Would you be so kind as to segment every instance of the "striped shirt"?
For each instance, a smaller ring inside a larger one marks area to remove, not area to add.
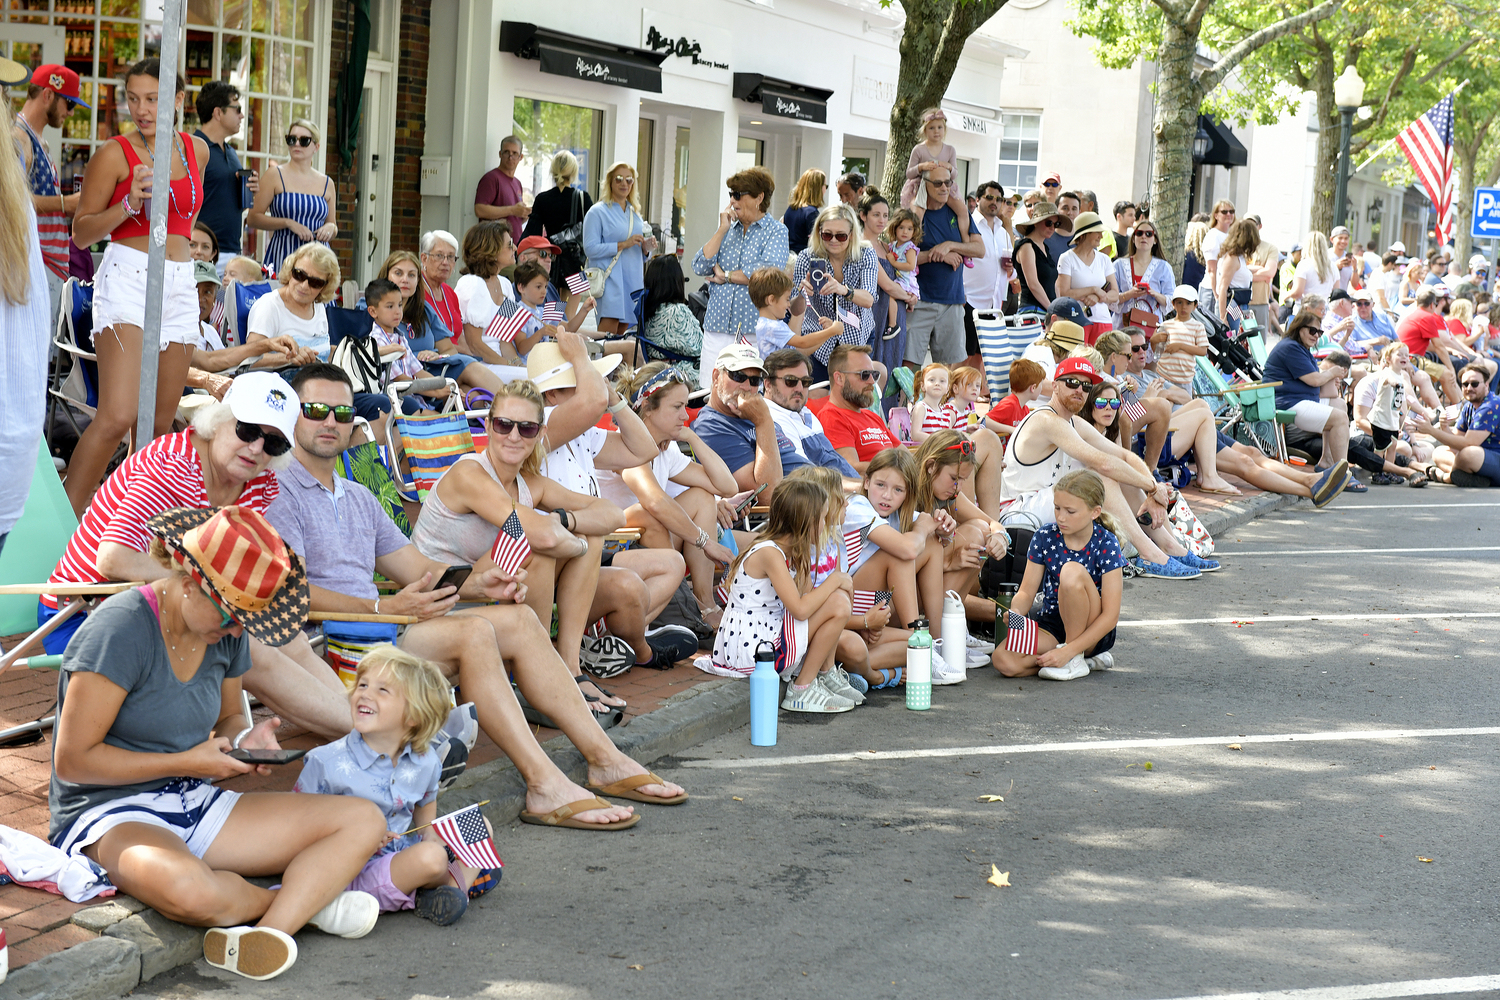
[[[48,204],[57,208],[57,212],[47,211],[37,215],[37,226],[44,262],[49,270],[60,279],[65,280],[69,277],[70,252],[69,248],[70,228],[66,218],[61,211],[61,202],[50,202],[51,196],[61,197],[58,171],[50,157],[45,144],[21,115],[17,113],[16,121],[26,132],[31,144],[32,158],[31,168],[27,179],[33,195],[48,196]]]
[[[173,508],[209,508],[201,460],[191,440],[194,430],[155,438],[147,447],[131,455],[102,483],[48,582],[98,583],[109,582],[96,566],[98,552],[103,543],[115,543],[139,552],[148,552],[153,535],[147,525],[149,518]],[[267,469],[248,482],[235,503],[263,513],[281,490],[274,472]],[[55,607],[55,600],[49,596],[42,599],[48,607]]]

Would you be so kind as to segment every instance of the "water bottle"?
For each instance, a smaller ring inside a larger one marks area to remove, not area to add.
[[[931,707],[932,674],[932,639],[929,632],[927,619],[920,617],[913,623],[913,630],[908,640],[905,680],[906,707],[911,710],[924,711]]]
[[[1004,583],[999,586],[999,591],[996,601],[995,636],[995,644],[998,649],[1004,649],[1008,631],[1008,619],[1013,599],[1018,589],[1018,584]]]
[[[967,668],[967,619],[962,598],[957,591],[949,590],[945,596],[942,615],[943,647],[943,658],[947,665],[947,673],[961,678],[965,676]]]
[[[730,528],[720,526],[718,530],[718,539],[719,543],[729,550],[733,555],[737,557],[739,552],[733,532]]]
[[[776,651],[770,642],[761,641],[757,646],[755,654],[755,667],[749,679],[751,695],[751,743],[755,746],[775,746],[777,741],[777,715],[779,707],[780,678],[775,669]]]

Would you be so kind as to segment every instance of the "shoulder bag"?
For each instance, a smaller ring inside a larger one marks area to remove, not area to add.
[[[578,218],[582,195],[578,190],[570,188],[572,196],[569,226],[549,238],[558,246],[560,252],[553,266],[554,273],[553,284],[561,289],[563,282],[556,279],[558,274],[573,274],[585,268],[586,256],[583,246],[583,227],[582,220]]]
[[[597,302],[602,298],[608,278],[624,251],[623,249],[617,251],[607,268],[602,269],[590,267],[583,270],[590,284],[590,294]],[[632,232],[628,235],[634,235],[634,222],[637,217],[633,209],[630,209],[630,228]]]

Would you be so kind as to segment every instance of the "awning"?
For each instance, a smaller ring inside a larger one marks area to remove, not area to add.
[[[1200,115],[1198,119],[1199,128],[1208,133],[1210,140],[1210,145],[1207,153],[1199,162],[1203,164],[1230,167],[1248,165],[1248,152],[1227,125],[1216,123],[1207,115]]]
[[[662,91],[660,66],[667,53],[658,53],[564,33],[525,22],[503,21],[501,25],[499,49],[522,58],[539,60],[543,72],[655,93]]]
[[[818,123],[827,123],[827,102],[833,91],[788,82],[751,73],[735,73],[733,80],[733,96],[738,99],[759,104],[766,115]]]

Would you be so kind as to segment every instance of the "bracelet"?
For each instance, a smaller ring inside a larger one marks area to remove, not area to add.
[[[608,412],[617,415],[627,409],[630,403],[623,396],[614,403],[608,406]]]
[[[246,735],[252,731],[253,727],[248,727],[236,735],[231,742],[231,748],[238,751],[241,747],[241,742],[245,735]]]
[[[698,538],[693,542],[694,546],[701,550],[704,549],[710,540],[710,537],[706,531],[700,527],[698,530]]]
[[[135,218],[140,214],[140,210],[131,208],[129,202],[129,192],[127,191],[122,197],[120,204],[128,218]]]
[[[862,615],[862,622],[864,630],[868,631],[870,627],[868,621],[868,614],[867,612]]]

